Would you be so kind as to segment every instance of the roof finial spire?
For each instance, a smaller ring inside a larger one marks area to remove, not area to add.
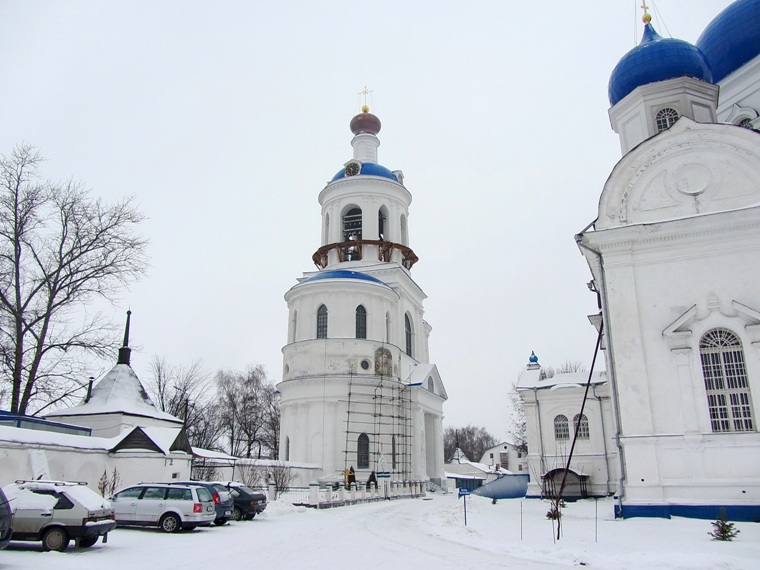
[[[642,20],[645,25],[650,23],[651,19],[651,15],[648,12],[649,7],[647,6],[646,1],[647,0],[643,0],[641,7],[643,9],[644,13],[642,17]]]
[[[369,89],[365,86],[363,90],[357,94],[364,97],[364,103],[362,107],[362,112],[366,113],[369,112],[369,107],[367,104],[367,97],[372,95],[373,91]]]
[[[127,315],[123,345],[119,350],[119,354],[117,364],[125,364],[130,365],[130,360],[131,350],[129,347],[129,334],[130,322],[131,310],[127,310]]]

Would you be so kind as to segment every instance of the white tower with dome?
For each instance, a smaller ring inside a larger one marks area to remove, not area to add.
[[[288,340],[283,349],[283,380],[277,387],[281,394],[280,459],[320,465],[323,481],[341,479],[344,472],[353,468],[358,482],[369,480],[373,471],[398,481],[421,481],[445,485],[443,462],[442,406],[447,396],[436,366],[429,362],[428,339],[431,328],[424,319],[423,300],[427,297],[413,279],[410,271],[418,259],[409,244],[409,207],[413,197],[404,185],[402,171],[391,171],[378,163],[380,120],[365,107],[351,121],[353,155],[318,195],[322,210],[321,244],[311,258],[319,270],[307,273],[284,295],[289,309]]]

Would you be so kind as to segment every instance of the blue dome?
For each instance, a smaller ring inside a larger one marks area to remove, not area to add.
[[[613,71],[609,81],[608,92],[610,104],[615,105],[637,87],[657,82],[680,77],[691,77],[712,83],[712,74],[706,59],[697,47],[682,40],[663,38],[655,31],[651,24],[646,24],[641,42],[620,60]]]
[[[384,177],[392,180],[398,183],[398,179],[394,173],[383,166],[375,163],[371,163],[363,163],[359,175],[367,175]],[[344,178],[345,178],[345,174],[344,170],[340,170],[332,179],[331,182]]]
[[[760,53],[760,0],[738,0],[727,7],[710,23],[698,39],[696,44],[708,61],[713,75],[713,81],[717,83],[741,67]]]
[[[347,270],[331,270],[329,271],[323,271],[303,281],[302,283],[306,283],[326,279],[354,279],[368,281],[388,286],[378,279],[369,275],[359,272]]]

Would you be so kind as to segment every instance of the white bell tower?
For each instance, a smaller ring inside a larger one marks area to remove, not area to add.
[[[289,308],[288,342],[283,349],[283,380],[279,385],[282,413],[280,459],[321,465],[323,481],[340,479],[343,473],[353,467],[358,482],[369,480],[373,471],[398,480],[445,484],[443,465],[442,407],[446,394],[435,364],[429,363],[428,340],[431,328],[423,318],[424,291],[412,280],[411,267],[419,260],[409,245],[408,218],[412,196],[403,183],[403,174],[378,164],[380,120],[365,107],[351,121],[353,155],[318,195],[322,211],[321,245],[311,258],[318,270],[306,273],[284,296]]]

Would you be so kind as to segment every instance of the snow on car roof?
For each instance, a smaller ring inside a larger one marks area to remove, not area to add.
[[[46,491],[63,492],[90,511],[110,508],[110,502],[82,483],[70,481],[23,481],[8,486],[4,489],[11,489],[5,493],[16,493],[24,507],[18,508],[27,508],[48,509],[53,508],[57,501],[55,497],[49,494],[41,494],[35,491]]]
[[[107,509],[112,507],[109,501],[94,491],[85,486],[80,486],[75,486],[65,488],[65,493],[73,498],[90,511],[101,509]]]
[[[14,513],[18,510],[32,509],[47,510],[52,510],[57,502],[57,498],[51,495],[35,493],[22,485],[14,484],[10,484],[2,488],[9,502],[11,509]]]

